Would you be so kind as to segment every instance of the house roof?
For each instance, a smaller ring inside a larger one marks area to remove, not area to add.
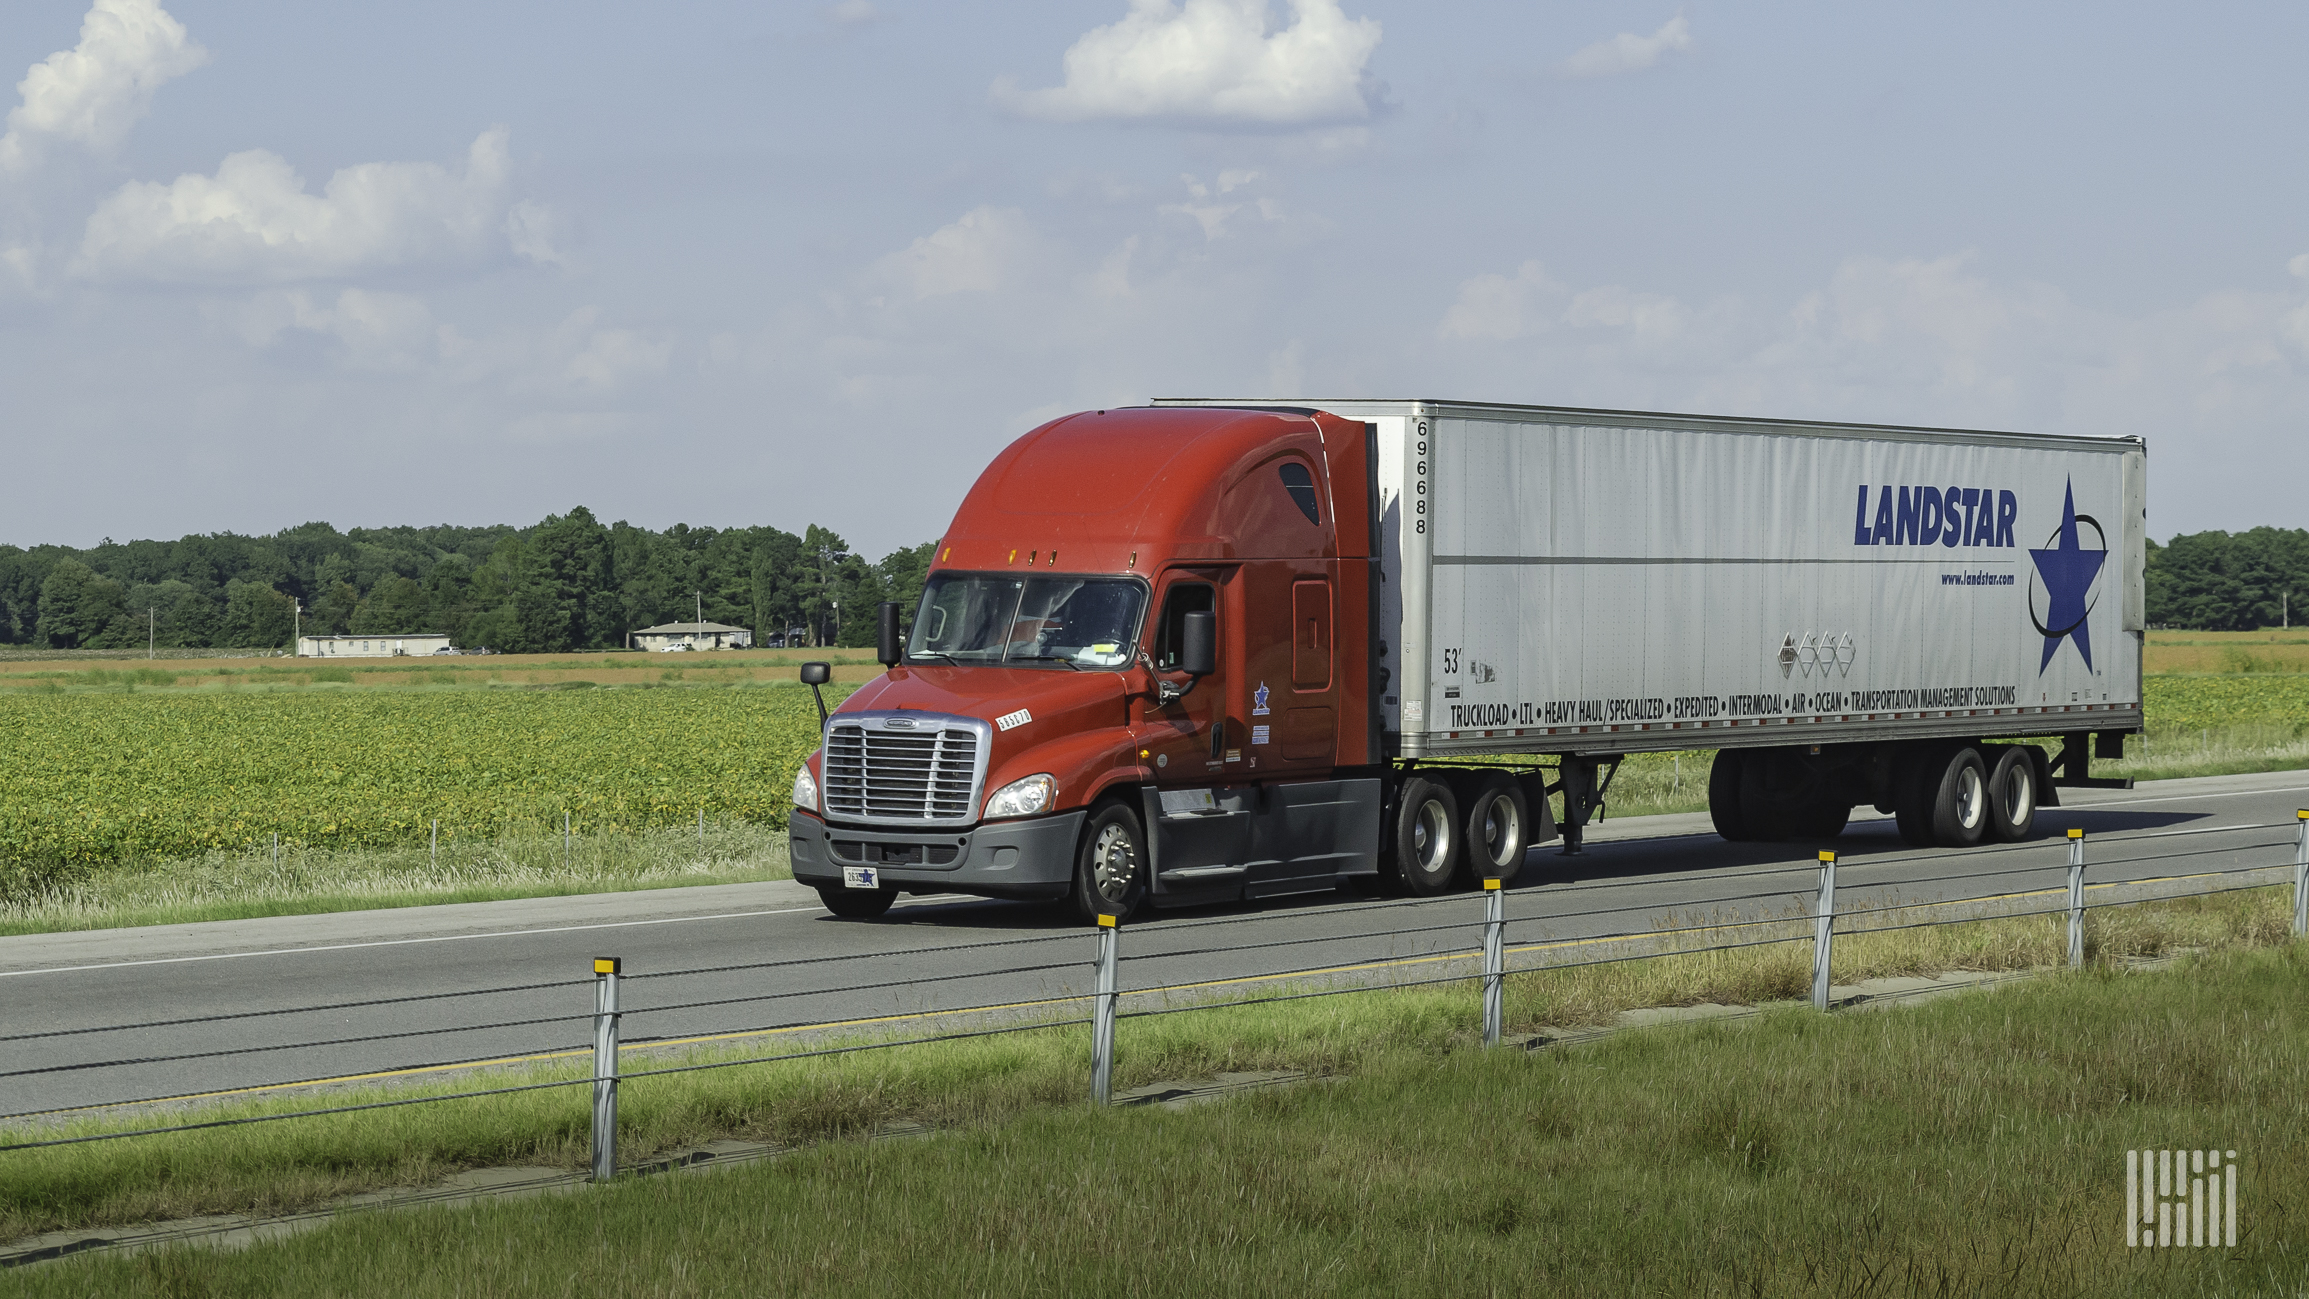
[[[676,622],[639,629],[631,634],[637,635],[658,634],[705,634],[745,632],[745,628],[712,622]]]
[[[326,634],[302,634],[301,639],[317,641],[336,640],[340,641],[359,640],[427,639],[447,639],[447,633],[426,631],[413,632]]]

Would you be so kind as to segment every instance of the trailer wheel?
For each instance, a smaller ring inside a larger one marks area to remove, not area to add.
[[[1746,816],[1741,796],[1742,772],[1746,755],[1740,750],[1725,749],[1717,752],[1711,766],[1708,784],[1708,796],[1711,819],[1719,835],[1727,841],[1740,842],[1752,840],[1756,835]]]
[[[1793,837],[1808,840],[1832,839],[1841,835],[1848,824],[1851,811],[1851,806],[1832,800],[1814,802],[1807,806],[1792,821]]]
[[[1933,841],[1942,847],[1968,847],[1980,842],[1989,829],[1990,811],[1988,772],[1978,750],[1968,745],[1954,750],[1943,767],[1933,801],[1931,821]]]
[[[1990,826],[1996,838],[2006,842],[2018,842],[2026,839],[2032,831],[2038,800],[2036,763],[2031,758],[2032,745],[2012,745],[1999,750],[1988,781]]]
[[[1892,780],[1892,792],[1896,822],[1902,839],[1914,847],[1929,847],[1934,845],[1933,811],[1948,757],[1947,749],[1940,745],[1926,743],[1909,745],[1906,753],[1898,759]]]
[[[1404,882],[1411,892],[1425,896],[1441,895],[1451,887],[1462,855],[1460,848],[1460,819],[1457,801],[1446,783],[1416,774],[1405,780],[1398,806],[1395,840],[1396,865]]]
[[[1504,884],[1513,880],[1523,863],[1530,836],[1530,812],[1521,786],[1509,772],[1493,771],[1475,777],[1465,824],[1468,868],[1477,881],[1496,878]]]
[[[852,919],[870,919],[879,917],[886,913],[894,902],[897,892],[893,889],[864,890],[841,887],[820,887],[818,891],[823,905],[835,916]]]
[[[1094,923],[1101,914],[1127,919],[1144,899],[1147,891],[1145,839],[1137,813],[1123,802],[1110,802],[1095,812],[1086,824],[1079,846],[1073,894],[1077,908],[1084,919]]]

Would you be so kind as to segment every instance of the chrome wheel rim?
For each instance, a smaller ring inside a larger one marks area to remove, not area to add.
[[[1451,828],[1440,799],[1430,799],[1422,802],[1415,819],[1413,834],[1414,855],[1419,869],[1423,874],[1438,874],[1449,859],[1451,843]]]
[[[1956,813],[1959,824],[1968,830],[1980,824],[1984,808],[1984,783],[1978,770],[1968,764],[1960,771],[1956,792]]]
[[[1496,868],[1510,865],[1520,842],[1520,829],[1519,818],[1513,804],[1504,798],[1493,798],[1486,807],[1483,827],[1486,857]]]
[[[2007,779],[2005,804],[2008,811],[2008,820],[2017,825],[2033,813],[2033,780],[2029,772],[2019,764],[2015,764]]]
[[[1093,845],[1093,883],[1101,897],[1113,904],[1124,900],[1134,880],[1136,866],[1135,847],[1126,827],[1118,824],[1110,824],[1102,828]]]

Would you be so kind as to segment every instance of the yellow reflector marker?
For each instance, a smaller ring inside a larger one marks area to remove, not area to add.
[[[2072,828],[2067,831],[2067,837],[2070,839],[2081,839],[2085,837],[2085,831],[2081,828]]]
[[[1100,914],[1097,918],[1099,926],[1105,928],[1115,928],[1117,924],[1117,917],[1109,914]]]
[[[2309,820],[2309,809],[2302,809],[2296,812],[2298,819]]]
[[[1822,863],[1833,863],[1836,859],[1836,854],[1832,852],[1822,851],[1817,854],[1818,860]]]
[[[620,973],[621,958],[597,958],[593,962],[594,972],[598,975]]]
[[[1502,883],[1499,879],[1493,878],[1488,878],[1483,881],[1483,888],[1487,891],[1497,891],[1501,889]]]

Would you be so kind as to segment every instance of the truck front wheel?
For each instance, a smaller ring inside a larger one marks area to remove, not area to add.
[[[1100,914],[1126,919],[1137,909],[1147,893],[1145,840],[1138,816],[1128,805],[1116,802],[1107,804],[1092,815],[1082,834],[1075,874],[1074,896],[1077,908],[1086,920],[1095,921]]]
[[[1432,897],[1446,892],[1451,886],[1461,858],[1459,808],[1449,786],[1439,781],[1416,775],[1405,780],[1398,805],[1395,840],[1395,858],[1401,878],[1412,893]]]

